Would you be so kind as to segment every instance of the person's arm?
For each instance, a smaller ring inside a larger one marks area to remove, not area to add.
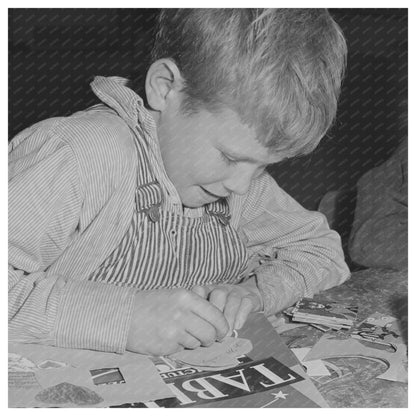
[[[194,348],[200,345],[208,345],[216,339],[221,339],[228,331],[227,323],[220,311],[203,298],[183,289],[146,291],[86,280],[74,278],[51,272],[50,268],[81,235],[82,231],[92,226],[79,218],[94,217],[91,206],[98,210],[97,193],[104,202],[107,198],[107,188],[102,186],[106,181],[102,175],[98,181],[86,181],[81,172],[89,167],[89,175],[93,169],[93,158],[97,154],[87,154],[90,150],[87,146],[94,140],[90,135],[85,141],[83,156],[88,167],[79,168],[80,159],[74,156],[73,150],[48,121],[24,132],[10,144],[9,169],[9,341],[46,344],[60,347],[97,350],[122,353],[127,349],[134,352],[152,354],[169,354],[183,348]],[[104,167],[111,180],[110,189],[117,188],[118,174],[112,173],[112,165],[119,172],[129,171],[124,164],[118,162],[115,152],[105,152],[101,146],[98,164]],[[100,144],[104,146],[105,136],[98,125],[88,131],[98,133]],[[78,133],[81,127],[79,118],[72,127],[71,134]],[[94,183],[100,186],[100,193],[91,189]],[[94,204],[85,203],[95,195]],[[108,154],[112,161],[104,160]]]
[[[302,297],[311,296],[321,291],[340,284],[351,275],[345,262],[339,235],[329,229],[326,219],[322,214],[306,210],[278,186],[271,176],[264,174],[252,183],[248,194],[242,197],[237,197],[232,201],[233,213],[237,218],[237,227],[248,248],[250,258],[246,277],[238,284],[195,286],[192,291],[206,298],[224,313],[231,329],[240,329],[251,312],[262,311],[267,315],[271,315],[293,304]]]
[[[264,174],[254,183],[245,201],[239,228],[246,239],[250,255],[250,268],[256,276],[257,284],[263,299],[263,308],[266,315],[275,313],[291,305],[301,297],[310,296],[344,282],[351,275],[345,262],[339,235],[330,229],[323,214],[306,210],[278,186],[270,175]]]
[[[121,352],[125,350],[133,305],[135,290],[87,281],[74,281],[65,276],[48,273],[48,269],[59,257],[78,235],[78,224],[83,202],[83,198],[77,164],[70,147],[54,134],[53,121],[48,121],[23,132],[10,144],[9,165],[9,340],[30,343],[40,343],[62,347],[95,349],[105,351]]]

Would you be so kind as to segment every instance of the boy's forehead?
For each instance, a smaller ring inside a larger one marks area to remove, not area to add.
[[[200,108],[194,113],[188,114],[180,112],[175,114],[176,118],[175,122],[182,126],[180,130],[189,131],[191,130],[203,140],[208,140],[211,145],[235,159],[256,164],[260,166],[265,166],[276,163],[284,159],[284,155],[279,154],[263,145],[258,139],[257,129],[242,120],[238,114],[227,106],[219,106],[212,110],[208,110],[204,108]]]
[[[235,112],[227,108],[219,112],[214,114],[214,121],[217,129],[222,132],[218,136],[218,143],[220,148],[236,158],[250,162],[267,165],[281,161],[284,157],[262,144],[258,139],[257,132],[255,128],[243,122]]]

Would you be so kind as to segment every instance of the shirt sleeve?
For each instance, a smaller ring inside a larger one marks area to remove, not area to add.
[[[252,186],[246,199],[242,213],[239,229],[246,241],[249,253],[249,272],[255,273],[259,289],[262,295],[265,315],[271,315],[291,305],[302,297],[311,296],[321,291],[340,284],[351,275],[345,262],[339,235],[330,229],[323,214],[306,210],[279,187],[270,175],[264,173]]]
[[[9,341],[37,343],[69,348],[82,348],[121,353],[125,350],[133,305],[134,290],[94,282],[73,280],[64,276],[50,273],[48,269],[79,235],[79,219],[83,204],[83,192],[78,175],[78,167],[70,146],[53,134],[53,121],[47,121],[24,131],[13,140],[9,147]]]

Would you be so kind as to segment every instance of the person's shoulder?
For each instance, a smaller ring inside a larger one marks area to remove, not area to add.
[[[283,194],[286,198],[287,195],[279,186],[272,176],[265,170],[261,175],[253,179],[247,192],[242,195],[233,194],[228,198],[232,213],[236,215],[237,219],[241,217],[247,219],[254,217],[259,213],[263,212],[272,204],[276,209],[279,205],[276,201],[282,200]]]
[[[246,199],[245,203],[251,205],[260,205],[264,204],[268,205],[269,201],[286,201],[289,199],[294,202],[293,198],[282,189],[272,175],[265,170],[261,175],[254,179],[251,184],[248,192],[246,195]]]
[[[126,122],[112,110],[102,105],[98,105],[84,111],[78,112],[68,117],[61,119],[60,123],[55,128],[55,132],[66,142],[70,145],[77,154],[87,156],[92,154],[111,157],[111,158],[124,157],[128,158],[134,151],[134,142],[132,133]]]
[[[70,146],[77,162],[81,179],[87,189],[91,183],[100,183],[104,186],[113,189],[119,183],[134,174],[135,165],[137,161],[137,154],[133,134],[126,122],[112,110],[105,106],[99,105],[84,111],[79,112],[60,120],[59,124],[55,128],[55,133],[59,138]]]

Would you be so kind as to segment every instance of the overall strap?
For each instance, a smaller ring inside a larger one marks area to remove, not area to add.
[[[205,212],[209,215],[215,217],[219,223],[225,226],[229,225],[231,218],[229,206],[227,200],[224,198],[222,198],[210,204],[205,206]]]

